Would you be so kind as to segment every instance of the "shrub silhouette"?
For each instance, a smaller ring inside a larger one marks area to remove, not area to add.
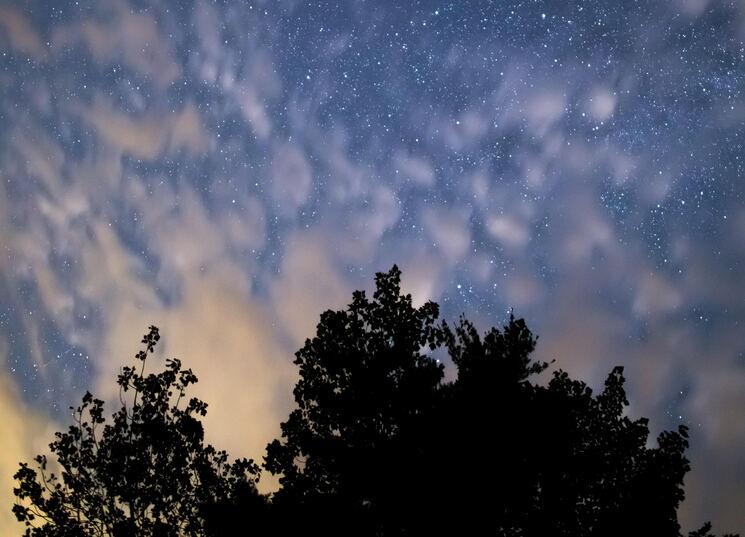
[[[229,462],[227,454],[205,444],[200,418],[206,414],[207,404],[195,398],[186,399],[186,391],[197,379],[190,369],[182,369],[179,359],[167,360],[165,370],[155,374],[144,375],[145,362],[160,337],[156,327],[152,326],[142,342],[146,347],[136,355],[140,367],[124,367],[117,380],[122,406],[106,424],[103,402],[87,393],[73,413],[74,423],[66,432],[58,432],[50,446],[60,469],[60,476],[49,471],[47,458],[42,455],[35,457],[36,469],[23,462],[15,477],[19,485],[13,490],[19,501],[14,507],[16,518],[27,526],[25,534],[32,536],[161,536],[204,535],[210,514],[223,512],[238,500],[245,505],[262,501],[254,487],[258,469],[252,461],[244,460]]]

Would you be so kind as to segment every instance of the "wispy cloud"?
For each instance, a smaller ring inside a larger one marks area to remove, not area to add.
[[[6,129],[0,139],[0,241],[1,302],[15,305],[0,322],[0,335],[17,370],[6,363],[0,382],[8,388],[9,425],[24,413],[39,414],[39,427],[16,433],[23,443],[8,456],[15,457],[46,428],[44,403],[29,395],[55,386],[60,406],[78,398],[84,380],[111,396],[113,373],[134,351],[145,326],[160,325],[165,356],[177,355],[200,376],[199,393],[211,404],[207,434],[235,454],[258,457],[290,404],[293,350],[312,333],[320,310],[344,306],[352,289],[370,285],[373,273],[398,262],[416,302],[439,299],[446,315],[470,314],[482,323],[498,324],[510,306],[530,320],[541,336],[538,353],[597,386],[612,365],[627,365],[635,411],[669,427],[683,421],[695,425],[694,464],[684,516],[690,525],[717,515],[727,529],[745,528],[735,495],[715,496],[711,490],[736,490],[742,434],[731,408],[740,408],[742,293],[739,268],[745,259],[737,129],[745,116],[742,69],[742,9],[717,0],[689,0],[624,10],[603,2],[579,10],[570,3],[541,11],[522,4],[488,8],[489,25],[460,5],[427,10],[382,5],[373,13],[356,2],[345,3],[340,13],[305,13],[303,4],[261,2],[252,6],[135,4],[114,0],[53,19],[50,10],[0,6],[0,109]],[[245,419],[237,424],[229,405],[237,405]],[[91,358],[72,361],[71,347]],[[36,374],[30,363],[49,364]]]

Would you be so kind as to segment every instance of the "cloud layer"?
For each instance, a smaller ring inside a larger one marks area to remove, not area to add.
[[[503,3],[422,8],[351,1],[332,11],[287,1],[240,5],[136,3],[113,0],[92,7],[0,4],[0,275],[0,340],[5,358],[0,381],[14,460],[35,449],[86,388],[111,395],[114,373],[131,358],[148,324],[161,326],[164,356],[178,356],[199,376],[198,392],[210,403],[207,434],[233,454],[258,457],[291,404],[292,353],[313,331],[321,310],[344,305],[354,288],[371,287],[373,273],[398,262],[415,301],[438,300],[449,318],[464,312],[483,326],[500,323],[511,306],[540,333],[539,355],[598,386],[614,364],[628,367],[633,414],[650,416],[658,429],[689,423],[693,433],[692,467],[682,519],[687,527],[713,518],[722,530],[743,531],[742,396],[745,383],[741,270],[745,261],[741,122],[745,118],[742,8],[719,0],[577,4]]]

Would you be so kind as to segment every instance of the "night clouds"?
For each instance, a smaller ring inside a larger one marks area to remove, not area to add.
[[[371,286],[373,273],[398,263],[415,301],[437,300],[450,319],[464,312],[484,326],[501,323],[511,306],[540,336],[537,354],[596,386],[615,364],[627,367],[632,414],[650,416],[654,427],[691,426],[693,467],[681,518],[686,528],[713,518],[722,530],[743,531],[745,416],[745,225],[743,125],[745,121],[745,5],[717,0],[597,2],[128,2],[0,2],[0,384],[4,413],[0,435],[18,440],[0,463],[6,482],[17,461],[39,445],[86,388],[113,396],[113,375],[134,353],[143,329],[155,323],[164,335],[164,354],[177,356],[200,377],[199,392],[210,404],[207,434],[234,454],[258,457],[291,404],[292,353],[312,331],[322,309],[343,306],[356,288]],[[236,400],[245,411],[239,423],[225,408]]]

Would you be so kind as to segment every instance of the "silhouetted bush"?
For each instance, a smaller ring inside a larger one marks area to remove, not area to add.
[[[186,399],[187,388],[198,380],[191,370],[182,368],[179,359],[168,360],[164,372],[144,375],[145,362],[159,338],[158,328],[150,327],[150,332],[142,339],[145,349],[137,353],[138,367],[124,367],[117,380],[122,406],[106,424],[103,402],[87,393],[73,413],[74,424],[65,432],[57,432],[50,448],[59,469],[59,475],[50,472],[46,456],[35,457],[36,469],[24,463],[15,476],[19,486],[13,490],[20,501],[13,507],[16,518],[27,525],[26,536],[158,536],[203,535],[206,530],[206,516],[223,512],[233,503],[264,502],[254,487],[258,469],[252,461],[244,460],[229,462],[227,454],[205,444],[200,418],[206,414],[206,404],[195,398]]]

